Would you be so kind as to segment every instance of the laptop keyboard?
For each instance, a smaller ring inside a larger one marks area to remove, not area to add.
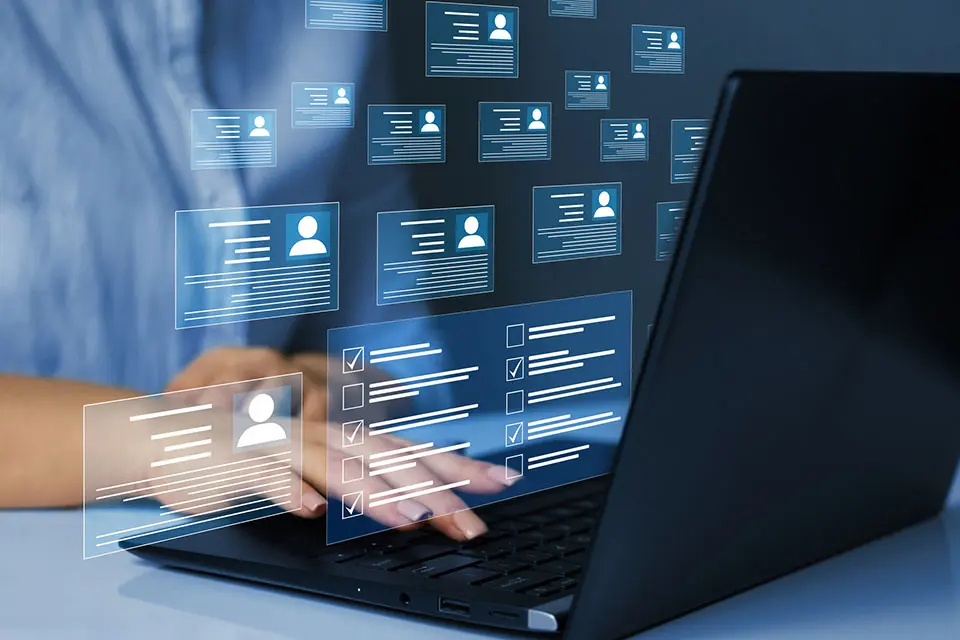
[[[470,585],[493,591],[519,593],[542,598],[553,597],[576,588],[588,546],[606,490],[605,484],[591,481],[493,505],[476,510],[489,526],[488,533],[477,539],[463,543],[451,540],[428,528],[412,532],[389,532],[337,545],[333,548],[317,549],[313,557],[317,561],[361,569],[382,571],[462,586]]]

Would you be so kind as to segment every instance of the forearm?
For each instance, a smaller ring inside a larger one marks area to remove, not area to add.
[[[87,384],[78,382],[0,375],[0,489],[0,508],[77,506],[82,503],[83,443],[83,405],[138,396],[136,391]],[[96,466],[105,473],[115,467],[108,459]]]

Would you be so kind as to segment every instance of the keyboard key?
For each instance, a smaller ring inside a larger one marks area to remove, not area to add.
[[[502,531],[508,534],[517,534],[534,529],[536,525],[532,523],[518,520],[505,520],[493,526],[497,530]]]
[[[503,559],[488,561],[478,565],[479,568],[496,572],[503,575],[519,572],[529,568],[533,564],[514,558]]]
[[[547,584],[524,591],[525,594],[537,597],[547,597],[558,593],[563,590],[555,581]]]
[[[502,573],[495,571],[484,569],[479,566],[469,566],[441,575],[436,579],[446,582],[464,585],[475,585],[494,578],[500,577]]]
[[[556,517],[552,517],[543,512],[538,513],[533,513],[521,516],[521,520],[535,524],[542,525],[550,523],[557,519]]]
[[[542,572],[549,573],[561,576],[568,576],[578,573],[582,568],[581,564],[560,560],[555,560],[537,566],[537,570]]]
[[[430,559],[405,568],[397,572],[399,575],[407,575],[423,577],[432,577],[472,565],[478,562],[475,558],[472,558],[454,554],[450,554]]]
[[[575,554],[585,550],[585,546],[570,542],[564,541],[560,541],[558,542],[551,542],[541,546],[538,550],[552,555],[556,557]]]
[[[354,549],[348,550],[328,553],[320,556],[316,560],[327,563],[336,563],[345,562],[364,555],[363,549]]]
[[[574,577],[565,577],[558,581],[557,583],[562,589],[567,590],[575,588],[578,584],[578,579]]]
[[[556,531],[552,531],[547,528],[542,529],[536,529],[519,534],[520,537],[539,544],[550,542],[563,538],[564,534]]]
[[[580,534],[569,537],[566,541],[582,545],[588,545],[591,541],[593,537],[589,534]]]
[[[552,560],[554,556],[541,550],[530,550],[517,553],[513,555],[508,559],[521,562],[528,562],[531,564],[543,563]]]
[[[542,585],[553,580],[557,577],[555,576],[531,570],[503,577],[484,583],[482,587],[500,591],[517,592]]]
[[[587,498],[576,501],[570,504],[571,507],[578,508],[591,511],[599,509],[601,506],[600,500]]]
[[[389,555],[381,556],[365,557],[349,561],[350,566],[361,568],[384,570],[394,570],[441,555],[448,553],[448,549],[442,547],[430,545],[419,545]]]
[[[584,509],[571,507],[567,506],[568,507],[555,507],[547,510],[544,513],[554,519],[567,519],[582,515]]]

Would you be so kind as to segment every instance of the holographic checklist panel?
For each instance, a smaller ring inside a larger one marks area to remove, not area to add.
[[[614,444],[619,440],[629,402],[631,382],[632,293],[628,291],[331,330],[328,334],[328,417],[339,433],[337,447],[328,448],[328,486],[342,487],[342,501],[331,501],[327,523],[328,544],[384,530],[377,517],[385,509],[409,512],[400,505],[427,501],[438,492],[452,491],[473,507],[566,484],[609,472]],[[445,464],[445,476],[433,462],[440,456],[479,457],[496,466],[509,488],[493,493],[474,493],[460,466]],[[433,504],[433,516],[444,515]]]

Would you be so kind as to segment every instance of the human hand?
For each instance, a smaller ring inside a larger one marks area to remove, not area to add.
[[[368,437],[362,445],[345,448],[339,428],[326,424],[326,357],[317,353],[289,357],[272,349],[248,348],[222,348],[207,352],[192,363],[168,385],[168,391],[180,391],[181,402],[231,402],[227,397],[239,392],[251,394],[260,388],[272,386],[270,381],[258,379],[302,372],[303,380],[303,405],[302,416],[303,457],[295,471],[301,479],[302,507],[292,512],[308,519],[325,514],[326,502],[322,494],[332,495],[338,498],[363,490],[366,496],[413,485],[427,489],[459,482],[461,490],[476,493],[495,493],[510,485],[504,468],[476,461],[454,453],[433,455],[419,459],[413,468],[370,476],[369,470],[364,470],[364,480],[354,483],[343,483],[339,472],[343,459],[362,455],[365,461],[414,445],[408,441],[384,434]],[[453,491],[444,490],[410,499],[391,502],[368,509],[366,515],[389,527],[415,526],[429,518],[431,526],[456,539],[471,539],[485,532],[486,526]],[[177,495],[170,494],[159,498],[166,503],[178,500]],[[329,474],[332,481],[328,483],[327,464],[338,473]],[[246,385],[213,386],[252,381]],[[401,491],[383,497],[399,497]]]

